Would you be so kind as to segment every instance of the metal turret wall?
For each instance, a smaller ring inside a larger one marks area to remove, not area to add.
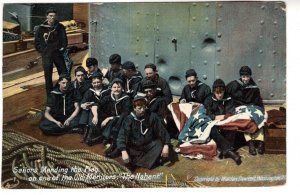
[[[109,67],[108,59],[111,54],[118,53],[122,56],[122,62],[129,60],[133,61],[141,72],[147,63],[153,63],[157,65],[159,74],[168,81],[173,94],[179,95],[185,83],[185,71],[190,68],[194,68],[197,72],[200,80],[211,86],[215,78],[222,78],[226,83],[239,78],[239,68],[245,64],[252,68],[253,78],[260,88],[264,100],[286,100],[286,20],[285,3],[281,2],[203,2],[171,3],[96,3],[90,4],[90,55],[99,59],[101,67]]]

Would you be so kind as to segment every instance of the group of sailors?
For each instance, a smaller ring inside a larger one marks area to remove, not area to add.
[[[47,135],[61,135],[67,133],[78,133],[83,134],[83,141],[89,145],[102,144],[109,146],[105,151],[105,155],[110,158],[121,156],[126,165],[144,167],[149,169],[158,166],[167,160],[172,147],[169,139],[178,137],[179,131],[173,121],[168,106],[173,100],[172,94],[167,81],[159,75],[155,64],[145,64],[144,71],[145,78],[137,69],[132,61],[121,62],[121,56],[115,53],[109,57],[110,68],[104,75],[99,68],[97,58],[86,58],[87,71],[81,66],[75,67],[75,80],[71,81],[69,74],[61,74],[57,83],[47,98],[45,113],[40,123],[40,129]],[[257,105],[264,109],[259,89],[251,77],[252,71],[247,65],[240,68],[240,78],[231,82],[227,86],[222,79],[215,80],[212,87],[212,92],[210,87],[198,79],[196,71],[192,69],[187,70],[185,76],[187,84],[183,89],[179,102],[182,103],[203,104],[207,110],[207,114],[213,120],[218,119],[223,120],[225,116],[234,112],[235,107],[242,105]],[[237,165],[241,164],[241,158],[234,146],[216,126],[211,132],[211,136],[224,156],[233,159]],[[249,146],[249,154],[254,155],[264,153],[264,144],[263,129],[260,129],[256,134],[244,134]]]

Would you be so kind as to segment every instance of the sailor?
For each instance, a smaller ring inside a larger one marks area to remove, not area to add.
[[[91,76],[92,86],[85,94],[81,102],[81,104],[82,112],[80,120],[80,125],[85,125],[86,129],[85,130],[84,141],[89,145],[93,145],[97,143],[100,143],[102,136],[101,130],[100,129],[100,125],[98,122],[98,106],[102,98],[110,94],[110,89],[109,89],[105,86],[102,85],[103,76],[100,72],[96,72]]]
[[[132,111],[132,103],[131,99],[123,90],[123,81],[117,78],[112,81],[111,86],[111,93],[100,100],[99,107],[99,122],[101,126],[103,134],[103,144],[110,144],[110,147],[105,151],[105,155],[112,158],[120,155],[116,149],[116,145],[117,137],[123,121],[126,116]]]
[[[67,70],[64,59],[63,54],[64,50],[67,48],[68,42],[66,34],[65,27],[56,20],[57,15],[57,11],[53,8],[49,8],[46,12],[46,16],[47,18],[45,22],[38,27],[35,33],[35,47],[37,51],[41,54],[42,58],[43,65],[47,96],[49,96],[51,91],[53,90],[52,76],[53,68],[53,62],[57,69],[59,75],[63,74],[67,74]]]
[[[130,61],[126,61],[128,62],[124,62],[122,66],[123,70],[123,74],[122,79],[125,85],[124,84],[124,89],[127,95],[131,97],[133,100],[133,97],[137,94],[139,83],[142,79],[143,78],[142,74],[138,71],[137,71],[134,63]]]
[[[169,157],[169,153],[170,137],[164,125],[157,115],[149,110],[146,109],[146,101],[143,96],[139,96],[137,95],[134,99],[133,105],[134,109],[125,119],[119,134],[117,142],[118,149],[121,151],[122,157],[125,164],[129,164],[132,166],[136,166],[151,169],[158,165],[159,165]]]
[[[87,80],[87,72],[82,66],[78,66],[75,70],[75,80],[70,82],[70,87],[76,90],[78,90],[82,98],[84,95],[84,93],[92,87],[90,82],[88,81]]]
[[[108,80],[109,84],[110,83],[116,78],[122,79],[123,73],[121,61],[121,56],[118,54],[112,54],[109,58],[109,63],[111,67],[110,68],[107,72],[104,77]]]
[[[180,103],[191,103],[189,102],[199,103],[203,104],[207,96],[210,95],[211,91],[209,86],[202,82],[198,79],[197,74],[194,69],[190,69],[186,71],[186,73],[185,77],[188,84],[183,88],[182,93],[180,99]]]
[[[252,77],[252,71],[250,67],[246,66],[242,66],[239,71],[240,75],[240,78],[229,83],[226,88],[227,92],[233,99],[236,107],[238,106],[245,105],[255,105],[259,107],[264,111],[264,107],[259,87],[257,86]],[[253,134],[245,133],[244,135],[249,147],[249,153],[252,155],[256,155],[257,153],[262,154],[264,154],[265,150],[264,136],[264,132],[263,128],[260,128],[257,132]],[[257,142],[257,147],[256,145]]]
[[[156,65],[150,63],[150,64],[145,65],[144,71],[145,75],[145,78],[142,79],[140,84],[139,87],[139,92],[142,92],[142,87],[147,80],[150,80],[154,82],[157,86],[157,90],[160,95],[164,98],[168,105],[169,104],[173,101],[173,99],[170,88],[168,83],[164,78],[160,77],[157,71]]]
[[[76,94],[78,90],[71,90],[69,87],[70,78],[67,74],[63,74],[59,76],[58,84],[51,93],[48,99],[46,108],[44,116],[41,121],[40,125],[40,129],[46,134],[51,135],[59,135],[64,134],[68,132],[76,132],[80,131],[78,128],[79,117],[80,107],[79,108],[80,95]]]

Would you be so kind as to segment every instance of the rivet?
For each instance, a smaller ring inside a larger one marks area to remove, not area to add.
[[[277,37],[275,34],[273,37],[274,40],[278,38]]]
[[[275,79],[270,80],[272,81],[273,84],[275,81]]]
[[[194,22],[196,19],[196,17],[191,18],[193,19]]]
[[[217,51],[220,52],[221,51],[221,47],[217,47]]]
[[[161,14],[157,13],[155,14],[158,16]]]
[[[221,65],[219,61],[216,62],[217,66],[220,66]]]
[[[273,50],[273,54],[276,54],[278,52],[275,50]]]
[[[115,45],[113,43],[112,48],[115,48]]]
[[[196,31],[191,32],[194,34],[196,34]]]
[[[104,29],[102,26],[101,30],[103,31]]]
[[[263,50],[259,50],[259,53],[262,54],[263,52]]]
[[[275,65],[273,63],[272,68],[275,68]]]
[[[274,9],[277,10],[280,8],[277,6],[275,6]]]
[[[272,23],[275,25],[277,25],[277,21],[276,20]]]
[[[274,94],[272,93],[270,93],[270,97],[274,97]]]
[[[203,61],[204,65],[207,65],[208,61],[207,63],[207,60],[205,60]]]
[[[136,41],[139,41],[139,37],[136,37]]]
[[[207,16],[205,19],[206,23],[209,19]]]
[[[192,49],[195,49],[197,47],[194,45],[192,45]]]
[[[207,75],[204,75],[202,76],[205,81],[207,79]]]
[[[159,27],[158,28],[157,26],[156,31],[159,31]]]
[[[159,55],[157,54],[154,56],[157,58],[159,58]]]
[[[206,31],[205,36],[208,36],[210,34],[207,32]]]
[[[217,75],[216,78],[217,79],[219,79],[221,77]]]
[[[261,82],[262,80],[263,79],[258,79],[258,82]]]
[[[264,20],[261,20],[260,23],[262,26],[264,24]]]
[[[158,41],[157,39],[156,44],[159,44],[159,40]]]
[[[222,36],[222,33],[219,32],[217,35],[219,38]]]
[[[206,3],[206,7],[209,7],[209,3]]]
[[[260,37],[262,40],[263,36],[264,35],[259,35],[259,39]]]
[[[137,14],[140,14],[140,11],[137,11]]]
[[[146,15],[150,15],[149,11],[148,13],[147,11]]]
[[[139,27],[139,24],[136,24],[137,27]]]
[[[149,56],[148,52],[145,52],[145,57],[148,57]]]
[[[221,8],[224,6],[222,4],[218,4],[218,7]]]
[[[260,68],[263,66],[260,64],[256,65]]]
[[[264,4],[263,6],[262,4],[261,9],[264,10],[265,8]]]
[[[218,22],[221,22],[223,20],[220,18],[218,18]]]
[[[134,53],[137,55],[139,55],[139,52],[137,51]]]
[[[283,94],[284,97],[286,97],[286,94]]]
[[[193,6],[197,6],[197,2],[196,4],[194,1]]]

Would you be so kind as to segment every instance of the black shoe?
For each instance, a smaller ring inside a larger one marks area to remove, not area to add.
[[[265,152],[265,145],[263,141],[258,141],[258,143],[257,152],[261,155],[263,155]]]
[[[121,155],[121,153],[119,149],[117,148],[116,148],[111,152],[107,153],[105,156],[109,158],[115,158]]]
[[[253,140],[249,140],[251,141],[248,141],[249,151],[250,154],[254,156],[257,155],[257,154],[254,141]]]
[[[240,165],[242,163],[241,158],[242,157],[235,152],[231,150],[230,150],[226,152],[224,156],[226,158],[230,158],[234,160],[237,165]]]

